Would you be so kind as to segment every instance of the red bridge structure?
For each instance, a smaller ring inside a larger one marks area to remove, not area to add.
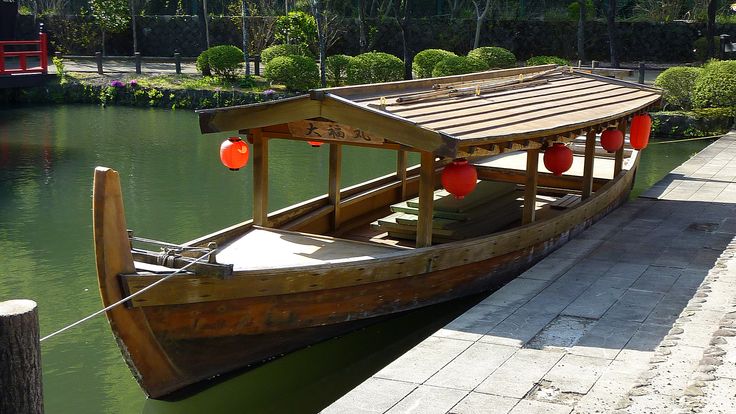
[[[44,82],[47,74],[48,60],[48,55],[47,34],[40,31],[38,40],[0,40],[0,88],[22,87],[35,85]]]

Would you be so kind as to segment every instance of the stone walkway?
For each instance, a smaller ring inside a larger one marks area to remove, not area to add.
[[[324,410],[324,413],[657,413],[736,413],[736,319],[736,240],[736,132],[723,137],[682,165],[637,200],[624,205],[379,372]]]

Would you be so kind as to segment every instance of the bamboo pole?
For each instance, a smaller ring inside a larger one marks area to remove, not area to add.
[[[255,225],[267,227],[268,223],[267,215],[268,211],[268,193],[269,189],[268,182],[268,139],[264,137],[260,128],[252,129],[254,154],[253,163],[253,190],[254,194],[253,201],[253,221]]]

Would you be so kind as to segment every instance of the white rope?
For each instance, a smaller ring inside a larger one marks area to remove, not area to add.
[[[161,279],[130,295],[116,302],[81,319],[54,332],[41,338],[41,342],[56,335],[66,331],[111,309],[141,294],[158,285],[193,265],[210,256],[215,251],[210,251],[182,267],[167,275]]]

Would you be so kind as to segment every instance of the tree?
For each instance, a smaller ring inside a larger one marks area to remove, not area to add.
[[[409,6],[409,0],[395,0],[395,12],[394,17],[400,28],[402,44],[404,68],[404,79],[409,80],[412,78],[412,69],[410,52],[408,48],[406,35],[410,17]]]
[[[209,24],[209,19],[207,5],[207,0],[202,0],[203,11],[203,15],[205,31],[206,49],[210,48]]]
[[[317,26],[318,43],[320,66],[320,75],[321,85],[323,88],[327,86],[326,79],[326,71],[325,64],[326,60],[325,37],[325,27],[322,0],[313,0],[312,4],[313,12],[315,15]]]
[[[716,57],[715,50],[715,45],[714,41],[715,31],[715,20],[716,14],[718,7],[718,0],[709,0],[708,4],[707,13],[707,33],[706,37],[707,43],[707,54],[708,58]]]
[[[92,16],[100,27],[102,38],[102,54],[106,56],[105,38],[107,32],[112,33],[117,33],[127,29],[130,18],[127,0],[90,0],[89,4]]]
[[[241,0],[242,14],[242,36],[243,54],[245,71],[245,75],[248,76],[250,75],[249,53],[248,22],[248,18],[250,17],[250,12],[249,7],[246,0]]]
[[[472,2],[474,6],[476,15],[476,28],[475,35],[474,44],[473,48],[475,49],[479,47],[480,32],[482,24],[491,8],[491,0],[485,0],[485,6],[482,12],[480,10],[480,6],[478,1],[474,0]]]
[[[617,44],[617,37],[615,17],[616,17],[616,0],[608,0],[607,17],[607,26],[609,38],[610,58],[612,68],[619,68],[620,66],[618,60],[617,52],[616,48]]]
[[[579,16],[577,32],[577,42],[578,56],[581,61],[585,59],[585,31],[586,5],[586,0],[578,0],[579,8]]]

